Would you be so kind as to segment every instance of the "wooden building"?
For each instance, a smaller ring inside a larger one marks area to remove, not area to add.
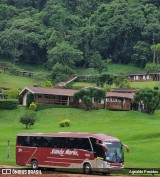
[[[107,92],[106,95],[106,103],[105,107],[106,109],[115,110],[131,110],[132,108],[133,101],[135,93],[131,92],[133,93],[128,93],[112,92]]]
[[[47,88],[41,87],[34,86],[30,87],[25,87],[20,93],[20,103],[25,106],[27,105],[27,95],[30,94],[33,96],[33,100],[35,103],[42,104],[58,104],[65,105],[69,106],[69,105],[77,107],[84,108],[86,107],[83,101],[79,100],[78,102],[74,102],[73,98],[75,93],[79,90],[68,89],[56,88]],[[107,92],[104,99],[102,99],[98,102],[96,102],[92,97],[93,108],[97,108],[115,110],[128,110],[135,109],[134,97],[135,93],[138,89],[136,88],[128,88],[130,89],[124,88],[117,88],[110,91],[112,92]]]
[[[28,94],[32,94],[34,102],[40,104],[54,104],[69,105],[77,107],[84,108],[86,107],[84,103],[81,99],[77,102],[74,102],[73,98],[75,93],[79,90],[68,89],[56,88],[48,88],[33,86],[31,87],[26,87],[21,91],[19,95],[20,97],[20,104],[24,105],[25,107],[27,104],[27,96]],[[94,101],[94,98],[92,98],[93,107],[96,108],[104,108],[104,102],[105,98],[103,99],[99,102],[98,103]],[[102,89],[97,87],[96,87],[98,89]],[[89,88],[88,86],[86,89]]]
[[[75,92],[77,92],[77,90],[68,89],[52,88],[37,87],[31,86],[33,87],[26,87],[21,91],[19,95],[20,95],[20,103],[25,106],[26,106],[27,102],[27,95],[32,93],[34,100],[35,103],[44,104],[57,104],[68,105],[73,105],[73,97]]]
[[[145,73],[139,73],[135,74],[129,74],[127,75],[130,82],[138,82],[153,81],[159,81],[160,79],[160,73],[147,73],[149,74]]]
[[[138,109],[138,105],[135,103],[134,102],[134,97],[135,93],[140,89],[138,88],[113,88],[111,92],[107,92],[106,95],[106,101],[105,108],[112,110],[136,110]]]

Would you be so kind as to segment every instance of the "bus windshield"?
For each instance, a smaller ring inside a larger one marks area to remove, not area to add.
[[[104,143],[107,148],[107,152],[105,154],[105,160],[112,163],[120,163],[124,162],[124,153],[122,144],[119,142],[106,142]]]

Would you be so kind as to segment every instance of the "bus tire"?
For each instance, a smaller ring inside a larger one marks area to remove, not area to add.
[[[31,167],[31,168],[35,170],[38,169],[38,164],[37,160],[32,160]]]
[[[85,163],[83,167],[83,173],[86,174],[91,174],[92,170],[91,169],[91,165],[89,163]]]

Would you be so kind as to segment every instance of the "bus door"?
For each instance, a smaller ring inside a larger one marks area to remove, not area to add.
[[[103,164],[105,163],[103,163],[105,155],[104,149],[102,145],[100,144],[99,140],[98,140],[95,138],[90,138],[92,144],[93,150],[94,151],[95,161],[94,168],[99,169],[103,168]]]

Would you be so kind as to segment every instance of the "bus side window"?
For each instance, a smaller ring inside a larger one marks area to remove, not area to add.
[[[88,138],[78,138],[77,143],[77,148],[80,149],[87,150],[88,151],[92,151],[90,143]]]
[[[92,151],[91,145],[89,139],[87,138],[84,139],[85,145],[85,150]]]
[[[25,140],[26,142],[26,146],[31,146],[31,142],[30,138],[32,137],[27,136]]]
[[[66,146],[67,148],[76,149],[77,147],[77,138],[65,138],[66,140]]]
[[[38,146],[37,137],[30,137],[30,146],[35,147],[37,147]]]
[[[22,146],[26,146],[27,145],[26,140],[26,136],[19,136],[17,139],[17,141],[18,145]]]
[[[53,139],[55,138],[49,137],[44,137],[43,140],[42,147],[50,147],[50,148],[55,146],[53,146],[54,140]]]

